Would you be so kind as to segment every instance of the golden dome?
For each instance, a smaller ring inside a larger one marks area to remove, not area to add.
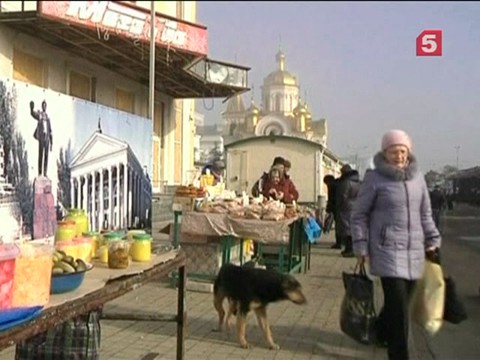
[[[276,60],[278,65],[278,69],[272,72],[265,78],[264,83],[266,85],[292,85],[297,86],[297,81],[296,77],[292,75],[292,74],[285,70],[285,54],[280,50],[276,55]]]
[[[270,85],[296,85],[296,78],[288,72],[286,71],[276,70],[268,75],[266,78],[264,83]]]

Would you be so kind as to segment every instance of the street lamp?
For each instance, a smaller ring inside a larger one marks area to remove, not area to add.
[[[456,168],[458,172],[459,169],[459,152],[460,146],[458,145],[456,146],[454,146],[454,147],[456,151]]]

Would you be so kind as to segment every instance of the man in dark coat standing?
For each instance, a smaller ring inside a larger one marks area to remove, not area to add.
[[[324,177],[323,181],[327,187],[328,191],[328,197],[327,201],[326,210],[327,215],[326,220],[324,223],[324,229],[327,234],[330,230],[332,222],[335,221],[335,229],[336,229],[335,208],[336,208],[335,204],[336,200],[335,198],[336,188],[336,184],[337,180],[334,176],[329,174]],[[330,247],[333,249],[342,249],[341,239],[338,235],[337,231],[335,230],[335,243]]]
[[[441,189],[440,186],[436,185],[434,189],[430,194],[431,205],[432,211],[432,216],[434,221],[437,228],[438,229],[440,229],[440,218],[442,213],[446,206],[447,200],[446,202],[446,197],[444,193]]]
[[[336,223],[336,231],[345,247],[341,254],[344,257],[354,257],[350,221],[353,204],[357,196],[360,186],[359,174],[357,170],[352,169],[350,165],[347,164],[342,167],[341,172],[341,177],[337,180],[336,187],[335,201]]]
[[[38,174],[47,177],[48,163],[49,152],[52,151],[53,142],[52,135],[52,131],[51,126],[50,119],[46,112],[47,106],[45,99],[42,103],[42,109],[38,111],[34,111],[34,103],[32,100],[30,103],[30,113],[33,118],[37,120],[37,124],[36,129],[34,133],[34,138],[38,141],[39,145],[38,164]]]

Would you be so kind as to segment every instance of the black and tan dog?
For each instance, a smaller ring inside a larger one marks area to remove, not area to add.
[[[272,270],[238,266],[231,264],[225,264],[220,270],[214,282],[214,306],[218,313],[219,317],[218,331],[221,331],[223,327],[229,328],[229,319],[232,314],[236,315],[237,320],[236,325],[238,338],[240,343],[243,348],[249,348],[250,346],[246,339],[246,322],[247,314],[252,310],[255,312],[259,325],[263,332],[266,340],[271,349],[279,349],[279,346],[273,340],[269,324],[267,320],[267,314],[266,309],[269,303],[284,300],[289,300],[296,304],[302,304],[306,303],[306,299],[302,291],[301,285],[293,276]],[[223,306],[224,298],[228,298],[229,306],[227,317]]]

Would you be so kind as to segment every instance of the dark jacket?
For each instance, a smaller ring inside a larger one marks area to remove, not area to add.
[[[446,203],[446,197],[443,192],[439,189],[434,189],[430,194],[431,205],[432,209],[436,209],[441,210],[445,207]]]
[[[336,182],[335,191],[335,209],[336,229],[338,236],[345,237],[351,236],[350,220],[353,204],[357,196],[360,187],[359,174],[357,170],[350,170],[342,175]]]
[[[42,111],[34,111],[32,108],[31,113],[32,117],[37,120],[37,125],[33,135],[35,139],[39,141],[43,144],[51,144],[53,140],[50,120],[46,112]]]
[[[335,213],[335,207],[336,201],[335,197],[336,191],[336,187],[338,179],[335,179],[327,185],[328,196],[326,208],[326,212],[329,213]]]
[[[268,178],[268,173],[266,172],[264,172],[260,178],[255,182],[251,190],[252,195],[253,197],[257,197],[261,194],[263,193],[263,189],[264,185]]]

